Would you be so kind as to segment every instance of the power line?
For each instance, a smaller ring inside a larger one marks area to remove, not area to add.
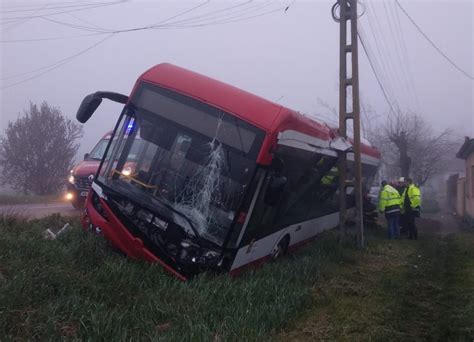
[[[100,30],[106,31],[107,29],[104,28],[97,25],[78,16],[72,13],[66,13],[70,16],[77,20],[86,24],[91,25]]]
[[[30,20],[29,18],[25,18],[25,19],[14,21],[16,22],[11,23],[11,25],[6,27],[7,28],[2,29],[3,32],[6,32],[25,23]],[[39,12],[43,9],[48,7],[48,4],[46,4],[41,7],[37,9],[33,12],[33,15]]]
[[[101,31],[96,28],[62,22],[49,18],[41,18],[45,20],[54,22],[62,25],[87,31],[92,33],[83,35],[50,37],[26,39],[6,40],[0,41],[2,43],[17,43],[66,39],[78,37],[98,35],[113,33],[122,33],[146,30],[159,29],[171,29],[182,28],[199,27],[232,23],[239,22],[267,15],[283,10],[287,11],[287,9],[295,2],[293,1],[276,9],[252,15],[248,13],[236,15],[231,17],[227,14],[223,14],[220,19],[208,22],[193,24],[188,24],[193,21],[197,18],[197,17],[193,17],[179,21],[171,22],[164,25],[162,23],[171,20],[171,18],[166,19],[160,22],[154,24],[126,29],[106,31]],[[175,18],[189,12],[188,10],[172,17]],[[239,5],[234,5],[218,11],[222,11],[230,9]],[[208,17],[211,12],[198,17]],[[250,0],[241,4],[240,5],[250,4]],[[208,0],[207,2],[194,7],[199,7],[209,2]],[[264,6],[259,5],[261,9],[269,4],[264,4]],[[209,16],[206,20],[210,19]]]
[[[129,0],[122,0],[118,1],[112,2],[99,3],[93,4],[95,3],[85,5],[80,8],[72,9],[69,10],[50,13],[34,15],[26,16],[10,17],[6,17],[0,18],[0,20],[14,20],[29,19],[45,17],[55,15],[67,13],[87,10],[102,7],[114,6],[115,5],[124,3],[128,1]]]
[[[389,95],[394,93],[390,91],[389,87],[389,82],[385,82],[382,76],[383,76],[382,68],[381,68],[379,62],[378,64],[377,58],[374,57],[372,60],[372,66],[379,78],[381,84],[385,84],[385,90],[388,96]],[[370,55],[371,56],[375,56],[375,54],[372,49],[370,45],[370,40],[366,38],[367,36],[364,29],[362,25],[359,25],[358,29],[358,33],[363,37],[365,37],[364,43],[365,43],[366,54]]]
[[[120,33],[142,30],[155,29],[159,27],[162,28],[166,28],[161,25],[165,22],[183,15],[192,11],[208,3],[209,0],[201,4],[193,7],[185,11],[163,20],[154,25],[150,25],[143,27],[139,27],[130,29],[118,30],[110,32],[97,32],[83,35],[81,36],[86,36],[108,34],[105,38],[97,42],[85,49],[73,55],[46,66],[45,66],[19,74],[10,76],[2,79],[2,80],[15,78],[23,76],[43,70],[43,72],[3,87],[0,89],[5,89],[39,77],[56,69],[97,46],[114,35]],[[294,1],[292,3],[286,6],[270,11],[246,17],[241,17],[241,14],[236,17],[228,18],[213,22],[199,25],[194,25],[192,26],[212,25],[245,20],[257,17],[285,9],[285,13]],[[52,38],[46,39],[36,39],[36,41],[43,40],[51,40]],[[62,39],[62,37],[57,37],[54,39]],[[235,19],[233,20],[227,20],[229,19]]]
[[[9,3],[6,1],[5,0],[3,5],[2,3],[2,8],[5,9],[25,8],[31,8],[31,7],[35,8],[38,4],[27,4],[19,5],[21,4],[16,4],[12,6],[9,6]],[[62,4],[60,5],[79,3],[83,3],[84,1],[79,0],[77,1],[63,1],[49,2],[49,5],[53,5]],[[14,0],[10,1],[13,2],[14,2]]]
[[[375,9],[375,6],[372,0],[367,2],[372,6],[372,11],[368,14],[373,13],[376,23],[378,27],[378,32],[382,34],[381,44],[382,46],[383,52],[387,62],[388,68],[395,81],[392,84],[397,92],[400,92],[400,87],[403,83],[400,72],[397,72],[397,66],[396,57],[394,58],[392,54],[394,50],[389,47],[393,46],[388,42],[388,40],[383,37],[383,32],[384,32],[382,23],[385,21],[380,20]],[[402,85],[401,90],[401,94],[405,89]],[[373,33],[375,37],[375,32],[373,32]]]
[[[1,40],[0,43],[36,42],[41,41],[59,40],[66,39],[81,37],[93,36],[106,34],[111,33],[119,33],[126,32],[126,30],[109,30],[104,28],[100,28],[93,24],[91,24],[97,27],[93,27],[81,26],[73,24],[51,19],[52,18],[40,18],[42,19],[53,22],[57,24],[73,28],[84,30],[92,33],[68,36],[47,37],[39,38],[24,39],[8,40]],[[208,3],[211,0],[209,0],[201,4],[194,6],[187,10],[179,13],[154,24],[144,27],[140,27],[137,29],[149,29],[154,28],[151,26],[156,26],[165,22],[183,15],[188,13]],[[68,15],[72,15],[71,13],[67,13]]]
[[[6,89],[26,82],[30,80],[35,79],[58,68],[83,54],[96,47],[110,38],[115,34],[111,33],[109,35],[77,53],[66,58],[60,61],[54,63],[46,67],[36,69],[36,71],[46,69],[46,70],[36,75],[27,78],[17,82],[12,83],[6,86],[1,87],[0,89]]]
[[[392,37],[391,41],[395,44],[391,44],[392,49],[395,50],[395,55],[398,60],[400,68],[400,78],[404,84],[402,86],[406,93],[408,99],[414,100],[415,89],[410,89],[411,86],[409,73],[407,69],[407,62],[404,58],[402,52],[402,45],[397,30],[396,23],[393,22],[394,16],[392,17],[391,12],[390,14],[388,10],[392,8],[387,6],[386,2],[384,0],[383,5],[384,11],[387,19],[386,20]],[[415,104],[416,100],[412,103]]]
[[[235,14],[238,14],[237,17],[240,15],[244,15],[250,10],[255,11],[260,10],[268,6],[272,2],[255,3],[251,5],[252,1],[248,1],[230,7],[215,11],[212,11],[206,14],[201,15],[193,17],[172,23],[173,24],[182,24],[187,26],[189,24],[202,22],[204,20],[208,20],[212,19],[219,20],[230,19],[235,18]],[[215,15],[210,14],[224,12],[223,14]],[[242,6],[246,6],[242,8]]]
[[[381,62],[381,69],[383,69],[383,73],[387,79],[390,79],[390,75],[388,65],[389,65],[388,60],[385,59],[383,53],[382,55],[381,47],[377,38],[376,32],[378,31],[375,26],[374,19],[373,21],[372,16],[373,10],[368,9],[367,14],[368,22],[370,26],[370,32],[372,35],[375,47],[377,51],[380,58],[379,58]],[[394,93],[393,89],[391,89],[391,83],[393,82],[387,82],[387,91]],[[378,77],[382,77],[382,72],[380,72],[380,76]],[[362,25],[358,25],[361,27],[362,29]],[[368,45],[368,40],[366,44]]]
[[[54,6],[50,6],[46,4],[42,6],[35,8],[16,10],[2,10],[1,9],[0,14],[7,13],[28,12],[35,12],[44,10],[51,11],[49,10],[58,9],[68,8],[81,7],[86,7],[95,5],[106,4],[112,4],[109,2],[102,2],[104,3],[99,3],[79,4],[74,5]],[[49,6],[48,8],[44,9],[45,6]]]
[[[414,20],[401,5],[398,0],[394,0],[398,7],[399,7],[409,20],[415,27],[423,36],[433,47],[438,53],[442,56],[454,67],[463,74],[472,80],[474,80],[474,77],[464,70],[459,66],[442,51],[429,37],[420,27]]]
[[[367,50],[366,45],[361,35],[358,32],[358,36],[364,51],[366,55],[373,72],[375,76],[379,86],[382,91],[383,94],[386,101],[389,106],[392,113],[396,113],[395,112],[391,103],[388,97],[384,87],[380,80],[378,75],[375,69],[371,58]]]
[[[60,40],[76,38],[83,37],[96,36],[105,34],[107,33],[91,33],[87,34],[83,34],[66,36],[49,37],[37,38],[22,39],[8,40],[0,40],[0,43],[17,43],[30,42],[49,41]]]
[[[281,6],[281,7],[261,13],[253,15],[245,16],[241,15],[232,17],[230,18],[219,20],[212,22],[200,24],[189,25],[181,26],[184,28],[195,27],[199,27],[215,25],[219,25],[233,23],[240,22],[259,17],[266,16],[266,15],[282,11],[289,7],[286,5]]]
[[[399,14],[399,10],[395,6],[393,2],[388,3],[393,5],[393,9],[391,5],[390,7],[394,13],[396,30],[399,35],[400,40],[402,48],[402,54],[406,62],[406,68],[408,72],[410,82],[418,111],[421,111],[420,101],[417,93],[413,75],[411,71],[408,54],[403,29],[400,22]]]

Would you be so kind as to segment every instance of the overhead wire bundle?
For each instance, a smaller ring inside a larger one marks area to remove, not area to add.
[[[189,14],[210,3],[210,0],[200,3],[174,15],[148,25],[119,29],[111,29],[99,26],[76,16],[71,12],[76,12],[126,3],[127,0],[107,2],[89,4],[62,3],[62,5],[45,5],[38,7],[30,7],[26,9],[9,9],[0,11],[0,14],[23,12],[33,12],[29,15],[0,17],[0,23],[19,24],[26,20],[41,20],[84,32],[76,35],[8,40],[1,40],[0,43],[19,43],[69,39],[92,36],[105,36],[94,43],[72,55],[45,66],[17,74],[0,78],[1,81],[21,79],[6,85],[2,85],[1,89],[6,89],[41,76],[60,67],[103,43],[117,34],[147,30],[174,29],[219,25],[244,21],[278,12],[285,11],[293,4],[295,0],[282,3],[278,1],[269,1],[261,2],[247,1],[237,4],[233,4],[220,9],[208,11],[204,13],[189,16]],[[80,24],[54,18],[59,15],[66,15],[73,16]]]

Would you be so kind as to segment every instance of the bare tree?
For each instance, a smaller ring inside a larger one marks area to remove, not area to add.
[[[4,136],[0,137],[0,163],[3,169],[0,178],[1,184],[9,184],[15,189],[21,191],[25,194],[32,193],[41,195],[54,193],[61,189],[68,171],[72,165],[73,160],[79,147],[76,140],[82,136],[82,127],[71,120],[64,117],[58,108],[50,106],[47,102],[43,102],[39,108],[36,104],[30,103],[30,108],[23,113],[15,122],[9,122]]]
[[[418,184],[422,185],[433,176],[441,172],[447,166],[455,148],[455,143],[452,142],[450,129],[446,129],[439,133],[436,133],[428,122],[419,115],[410,112],[404,113],[399,110],[396,114],[389,115],[387,119],[384,123],[380,124],[377,130],[376,143],[377,147],[381,150],[384,175],[385,178],[398,178],[398,176],[408,177],[411,175]]]

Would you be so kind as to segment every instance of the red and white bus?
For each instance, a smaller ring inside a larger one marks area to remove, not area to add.
[[[211,78],[168,64],[159,64],[139,77],[130,96],[107,92],[97,92],[85,97],[76,115],[80,122],[85,122],[105,98],[126,104],[112,134],[115,143],[109,143],[87,199],[83,219],[84,227],[101,234],[130,257],[158,263],[182,280],[206,270],[226,271],[235,274],[247,267],[284,254],[289,249],[300,245],[319,233],[338,225],[338,172],[336,163],[338,154],[348,152],[351,144],[338,137],[336,130],[287,108]],[[380,156],[376,149],[363,144],[362,153],[364,183],[369,187],[377,170]],[[132,172],[123,172],[127,166]]]

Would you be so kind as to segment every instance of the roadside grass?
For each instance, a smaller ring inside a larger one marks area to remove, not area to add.
[[[65,202],[64,198],[64,194],[60,193],[62,194],[46,195],[42,196],[36,195],[9,194],[0,194],[0,205],[7,205],[30,204],[54,203]]]
[[[354,264],[326,263],[322,265],[320,280],[314,288],[313,295],[314,305],[304,314],[305,318],[278,336],[280,341],[333,340],[421,340],[446,341],[469,341],[474,339],[474,233],[472,230],[445,237],[432,234],[423,234],[418,241],[405,240],[395,241],[385,241],[378,233],[370,238],[368,247],[356,259]]]
[[[160,266],[131,260],[111,251],[103,239],[82,231],[77,220],[54,215],[44,219],[28,221],[4,215],[0,217],[0,336],[6,339],[156,340],[191,341],[289,340],[294,341],[321,340],[468,340],[474,337],[474,235],[473,229],[445,237],[422,234],[418,241],[403,240],[387,241],[383,230],[367,231],[368,246],[363,252],[352,248],[350,242],[341,246],[337,240],[335,232],[325,232],[317,241],[282,259],[234,279],[226,275],[204,274],[184,284],[163,272]],[[43,240],[43,233],[46,228],[60,228],[68,221],[72,224],[71,232],[54,241]]]
[[[332,232],[325,234],[316,242],[277,262],[271,263],[256,271],[251,271],[233,280],[227,275],[204,274],[186,283],[181,282],[163,272],[160,266],[130,260],[111,251],[102,239],[82,231],[77,221],[59,216],[53,216],[40,220],[25,221],[7,216],[0,217],[0,335],[8,339],[27,339],[48,340],[57,339],[118,340],[141,339],[188,341],[221,341],[260,340],[274,335],[298,317],[312,302],[312,286],[319,277],[320,265],[329,260],[333,263],[352,263],[353,257],[349,247],[342,248]],[[54,241],[43,240],[42,235],[45,229],[51,227],[61,227],[68,219],[73,227],[69,233]]]

